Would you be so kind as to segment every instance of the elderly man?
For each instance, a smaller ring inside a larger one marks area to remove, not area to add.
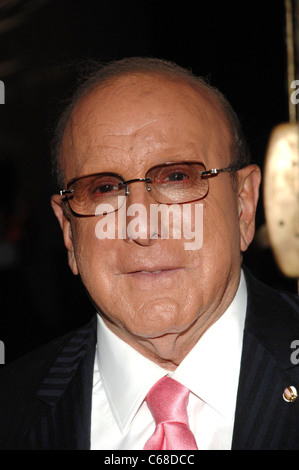
[[[85,327],[56,340],[5,369],[1,377],[0,448],[31,449],[299,449],[298,399],[299,369],[291,358],[291,344],[299,332],[299,302],[297,297],[276,292],[255,280],[242,264],[242,254],[253,240],[260,179],[259,167],[251,165],[236,115],[220,92],[182,68],[163,60],[130,58],[98,68],[77,92],[59,122],[55,139],[55,152],[60,193],[52,196],[52,207],[62,229],[70,267],[73,273],[80,276],[96,308],[95,318]]]

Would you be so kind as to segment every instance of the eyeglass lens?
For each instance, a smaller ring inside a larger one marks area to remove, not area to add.
[[[201,163],[193,162],[184,162],[180,163],[162,164],[150,169],[144,177],[151,180],[146,182],[151,195],[156,202],[169,204],[174,203],[185,203],[197,200],[202,198],[208,193],[208,179],[202,177],[201,172],[205,170],[205,166]],[[110,173],[101,173],[80,178],[69,184],[67,188],[74,191],[68,198],[72,210],[79,215],[99,215],[99,205],[103,204],[107,205],[106,211],[111,212],[117,210],[124,201],[127,186],[123,179],[118,175]]]

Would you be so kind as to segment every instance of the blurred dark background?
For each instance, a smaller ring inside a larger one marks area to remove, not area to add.
[[[0,79],[5,83],[5,104],[0,106],[0,339],[4,341],[6,349],[6,363],[42,343],[85,322],[92,312],[93,308],[78,278],[74,277],[69,270],[60,229],[50,207],[50,196],[57,189],[51,175],[49,143],[55,123],[63,102],[70,94],[76,82],[78,63],[87,58],[104,61],[137,55],[165,58],[192,69],[196,74],[206,76],[226,95],[241,118],[254,161],[263,167],[269,135],[274,126],[288,120],[285,31],[285,12],[283,0],[272,1],[228,2],[185,1],[181,2],[129,0],[24,0],[0,1]],[[246,263],[258,278],[273,286],[296,292],[296,281],[283,277],[275,264],[271,249],[260,244],[258,235],[245,257]],[[257,218],[258,233],[264,223],[263,203],[261,198]]]

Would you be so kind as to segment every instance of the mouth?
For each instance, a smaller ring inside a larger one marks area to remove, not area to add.
[[[180,270],[182,268],[174,267],[170,267],[172,268],[166,267],[168,268],[150,269],[143,269],[131,271],[126,274],[132,275],[149,276],[169,275],[174,273]]]

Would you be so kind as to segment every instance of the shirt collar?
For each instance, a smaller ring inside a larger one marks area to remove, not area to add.
[[[97,339],[97,362],[103,384],[111,410],[119,427],[123,431],[131,422],[147,393],[156,381],[168,374],[185,385],[195,394],[219,412],[225,416],[231,416],[234,412],[238,381],[247,298],[246,284],[243,273],[241,273],[240,285],[233,301],[225,313],[206,332],[174,372],[170,372],[148,359],[114,334],[105,324],[98,314]]]
[[[103,384],[111,410],[118,425],[122,431],[128,426],[142,403],[147,393],[154,383],[169,372],[152,361],[148,359],[117,336],[107,327],[98,314],[98,320],[97,333],[98,337],[97,348],[97,362]]]

